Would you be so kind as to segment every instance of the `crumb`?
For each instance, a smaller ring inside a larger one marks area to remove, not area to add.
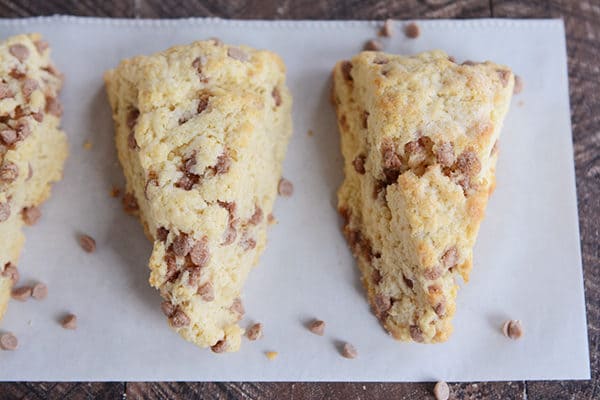
[[[315,320],[311,322],[309,326],[309,330],[313,333],[320,336],[323,336],[325,328],[325,322],[321,320]]]
[[[515,74],[515,81],[514,85],[513,94],[518,94],[522,92],[524,85],[523,79],[518,75]]]
[[[269,351],[265,353],[265,354],[268,359],[272,361],[273,360],[277,357],[279,353],[274,351]]]
[[[521,107],[524,106],[524,102],[523,100],[519,100],[517,104],[520,108]]]
[[[11,297],[16,300],[24,302],[25,301],[30,297],[31,297],[32,292],[32,288],[27,286],[23,286],[25,287],[14,288],[11,293]]]
[[[249,328],[246,334],[248,338],[248,339],[253,341],[262,338],[263,334],[263,327],[261,323],[256,323]]]
[[[38,207],[34,206],[30,206],[32,207],[26,207],[22,209],[21,214],[23,220],[26,225],[30,226],[34,225],[38,222],[41,217],[41,211]]]
[[[408,24],[405,29],[405,34],[408,38],[415,39],[419,37],[420,33],[420,29],[418,25],[416,23],[412,22],[413,23]]]
[[[46,298],[48,294],[48,290],[47,286],[43,283],[38,283],[32,287],[32,297],[37,300],[42,300]]]
[[[440,382],[437,382],[433,390],[434,395],[436,400],[447,400],[449,399],[450,391],[449,387],[447,383],[443,381],[438,381]]]
[[[293,193],[294,188],[292,182],[284,178],[281,178],[278,185],[278,193],[282,196],[286,197],[290,197]]]
[[[377,41],[378,40],[371,39],[364,44],[363,49],[366,51],[378,51],[382,50],[383,46],[381,42]]]
[[[349,343],[345,343],[342,349],[342,356],[349,359],[353,359],[357,357],[357,351],[355,347],[351,344]]]
[[[307,134],[311,137],[315,135],[314,134],[313,130],[308,130]]]
[[[96,249],[96,243],[94,239],[88,235],[83,234],[79,236],[79,243],[83,250],[88,253],[93,253]]]
[[[114,186],[111,188],[110,195],[111,197],[116,198],[120,196],[120,189],[118,187]]]
[[[92,143],[89,141],[85,141],[83,145],[83,148],[86,150],[91,150],[92,148]]]
[[[390,19],[386,19],[384,23],[379,32],[379,36],[388,37],[394,36],[393,35],[393,21]]]
[[[267,221],[269,225],[273,225],[277,223],[277,221],[275,217],[271,212],[267,217]]]
[[[61,322],[61,326],[65,329],[74,330],[77,328],[77,319],[76,315],[72,314],[68,314],[63,318]]]
[[[3,350],[15,350],[18,346],[18,341],[17,337],[13,334],[9,332],[5,333],[0,336],[0,348]]]
[[[502,331],[505,336],[514,340],[520,339],[523,335],[523,328],[521,322],[518,320],[508,320],[503,324]]]

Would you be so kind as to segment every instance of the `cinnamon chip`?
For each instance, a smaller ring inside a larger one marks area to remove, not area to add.
[[[214,167],[215,174],[219,175],[227,173],[229,171],[231,164],[231,159],[226,149],[221,155],[217,157],[217,162]]]
[[[18,340],[15,335],[9,332],[1,335],[0,336],[0,348],[3,350],[11,351],[16,349],[18,346]]]
[[[37,40],[39,41],[35,41],[34,44],[38,52],[41,54],[47,49],[49,48],[49,43],[43,40]]]
[[[437,147],[435,154],[436,154],[436,158],[440,165],[444,167],[451,167],[455,161],[454,148],[453,144],[450,142],[441,142]]]
[[[27,207],[23,208],[21,214],[22,214],[22,218],[25,224],[29,226],[35,225],[39,220],[41,217],[41,212],[39,208],[35,206],[31,206],[33,207]]]
[[[415,325],[410,325],[409,330],[410,334],[413,341],[420,343],[424,342],[424,338],[423,333],[420,327]]]
[[[198,105],[197,108],[197,113],[199,114],[206,110],[208,108],[210,97],[210,95],[206,93],[202,93],[199,99]]]
[[[227,51],[227,55],[232,58],[240,61],[245,62],[249,60],[250,56],[246,52],[239,48],[235,47],[229,47]]]
[[[11,162],[7,161],[7,162],[3,163],[0,169],[0,182],[7,183],[12,183],[18,178],[19,174],[19,170],[17,165]]]
[[[263,221],[263,212],[261,208],[256,203],[255,208],[255,210],[253,214],[249,220],[248,223],[252,225],[256,225]]]
[[[207,302],[213,301],[215,298],[213,286],[210,281],[205,283],[198,288],[197,293],[202,299],[203,300]]]
[[[241,319],[245,313],[245,310],[243,306],[242,302],[240,298],[235,298],[230,308],[230,312],[231,311],[235,314],[237,314],[238,318]]]
[[[418,25],[416,23],[412,22],[413,23],[408,24],[405,29],[405,35],[409,38],[414,39],[420,36],[420,29]]]
[[[7,202],[3,202],[5,203],[0,203],[0,222],[4,222],[5,221],[10,217],[11,213],[10,204]]]
[[[358,155],[353,161],[353,165],[356,172],[360,174],[365,174],[366,170],[365,169],[366,156],[364,155]]]
[[[288,197],[292,196],[294,188],[292,182],[284,178],[281,178],[278,185],[278,192],[281,196]]]
[[[161,304],[161,309],[164,315],[168,317],[171,317],[175,312],[176,308],[171,302],[167,301],[163,301]]]
[[[128,192],[123,197],[122,202],[124,211],[129,214],[134,214],[139,210],[139,206],[137,200],[133,194]]]
[[[458,169],[464,174],[469,177],[472,177],[478,174],[481,170],[481,163],[477,156],[475,152],[471,150],[464,151],[458,158],[457,163]]]
[[[156,239],[163,242],[166,242],[169,232],[170,231],[163,227],[159,227],[157,230],[156,235]]]
[[[282,98],[279,90],[277,87],[273,88],[273,89],[271,94],[274,100],[276,108],[282,104]]]
[[[222,339],[224,340],[219,340],[215,345],[211,346],[211,350],[215,353],[222,353],[226,351],[228,346],[226,340]]]
[[[61,322],[61,326],[65,329],[71,330],[75,330],[77,327],[77,319],[76,315],[72,314],[68,314],[63,318]]]
[[[38,300],[42,300],[46,298],[48,295],[48,288],[46,284],[42,283],[37,283],[37,284],[33,286],[31,295],[34,299]]]
[[[342,351],[342,356],[349,359],[353,359],[357,357],[358,354],[356,349],[353,345],[349,343],[345,343],[343,346]]]
[[[255,341],[263,337],[263,327],[261,323],[256,323],[249,328],[246,334],[249,340]]]
[[[457,246],[452,246],[445,252],[441,259],[442,262],[445,268],[448,269],[452,268],[457,265],[458,259],[458,251],[456,247]]]
[[[341,65],[341,71],[343,76],[346,81],[352,81],[353,79],[351,75],[352,65],[353,64],[349,61],[343,61]]]
[[[14,44],[9,47],[9,51],[11,55],[12,55],[16,58],[21,62],[25,61],[28,58],[29,54],[29,50],[25,45],[21,44]]]
[[[182,233],[175,237],[171,246],[172,251],[176,256],[185,257],[190,251],[192,247],[191,241],[189,237],[186,233]]]
[[[84,251],[88,253],[92,253],[95,252],[96,248],[96,243],[94,239],[90,236],[85,234],[81,234],[79,237],[79,243],[81,247]]]
[[[18,141],[18,136],[16,131],[12,129],[4,129],[0,131],[0,140],[3,144],[7,146],[11,146],[12,145]]]
[[[449,387],[447,383],[443,381],[438,381],[434,387],[434,388],[433,392],[436,400],[447,400],[449,399],[450,391]]]
[[[311,332],[317,335],[322,336],[324,335],[325,325],[326,325],[324,321],[320,320],[315,320],[310,323],[309,328],[310,332]]]
[[[371,39],[365,43],[363,49],[366,51],[378,51],[382,50],[383,46],[382,43],[377,40],[373,39]]]
[[[14,286],[18,281],[19,281],[20,277],[18,270],[16,266],[10,262],[4,266],[4,269],[0,275],[4,277],[8,277],[12,282]]]
[[[39,86],[37,81],[33,79],[29,78],[28,78],[23,82],[22,87],[23,95],[28,99],[31,95]]]
[[[205,267],[208,263],[210,256],[208,245],[208,237],[203,235],[202,239],[196,241],[193,246],[190,250],[189,255],[190,253],[190,258],[193,264],[199,267]]]
[[[46,112],[57,117],[61,117],[63,113],[63,107],[59,100],[53,97],[47,97],[46,100]]]
[[[14,94],[7,83],[0,83],[0,100],[7,98],[11,98],[14,97]]]
[[[185,327],[183,326],[188,326],[191,322],[189,318],[183,311],[178,308],[177,308],[173,314],[170,318],[170,321],[173,327],[178,328]]]
[[[27,286],[22,286],[24,287],[14,288],[11,292],[11,297],[16,300],[24,302],[25,301],[29,298],[31,297],[32,292],[32,288]]]
[[[521,322],[518,320],[508,320],[503,324],[502,331],[505,336],[511,339],[516,340],[520,339],[523,335],[523,328]]]

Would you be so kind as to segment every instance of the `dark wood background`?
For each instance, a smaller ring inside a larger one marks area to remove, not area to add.
[[[539,0],[529,1],[507,0],[413,0],[401,1],[379,0],[287,0],[283,1],[269,0],[230,1],[140,0],[109,1],[93,0],[0,0],[0,16],[13,18],[39,15],[66,14],[85,16],[136,18],[167,18],[201,16],[252,19],[366,19],[467,18],[505,17],[516,18],[564,18],[567,32],[569,78],[581,237],[583,257],[592,379],[588,381],[531,381],[451,384],[452,399],[595,399],[600,397],[600,122],[600,0]],[[118,382],[114,383],[0,383],[0,399],[163,399],[170,398],[193,399],[355,399],[375,398],[384,399],[431,399],[433,384],[429,383],[192,383],[147,383]]]

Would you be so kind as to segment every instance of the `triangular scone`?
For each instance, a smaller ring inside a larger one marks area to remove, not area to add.
[[[59,127],[62,108],[57,97],[62,85],[62,76],[53,65],[50,59],[50,50],[39,34],[13,36],[0,44],[0,248],[0,320],[3,316],[13,286],[18,279],[17,263],[24,240],[22,229],[24,224],[30,225],[36,222],[40,214],[37,208],[50,194],[51,184],[61,179],[63,166],[68,150],[66,136]]]
[[[497,158],[497,139],[512,96],[514,77],[509,68],[489,62],[456,64],[442,51],[431,51],[411,57],[406,57],[375,52],[362,52],[351,60],[338,63],[335,68],[332,100],[336,107],[344,160],[345,179],[338,193],[339,211],[345,219],[344,233],[357,259],[372,308],[384,326],[396,339],[426,343],[446,341],[452,330],[451,319],[455,311],[456,273],[468,280],[472,262],[472,251],[488,198],[494,187],[494,171]]]
[[[251,268],[257,261],[265,246],[267,230],[281,172],[281,166],[291,132],[291,98],[285,83],[285,65],[276,54],[243,46],[228,46],[215,39],[172,48],[150,56],[141,56],[122,61],[117,68],[106,73],[105,80],[116,126],[116,144],[127,182],[126,208],[137,211],[147,234],[154,244],[149,264],[151,271],[150,284],[159,290],[165,301],[162,306],[171,326],[186,339],[202,347],[210,346],[214,352],[238,351],[243,331],[237,324],[244,312],[240,297],[242,287]]]

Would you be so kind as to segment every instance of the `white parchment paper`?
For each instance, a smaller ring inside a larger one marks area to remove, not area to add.
[[[454,333],[447,343],[435,345],[396,343],[381,329],[365,300],[353,259],[341,235],[335,205],[335,193],[342,178],[342,164],[333,109],[329,105],[330,72],[335,62],[359,52],[364,42],[376,36],[378,23],[349,21],[229,21],[210,19],[157,21],[91,19],[56,17],[0,21],[0,37],[37,30],[51,42],[55,62],[66,75],[63,124],[72,145],[63,180],[55,186],[53,196],[43,207],[43,218],[37,226],[27,229],[27,243],[19,265],[25,282],[46,281],[51,292],[45,301],[11,302],[0,332],[13,331],[21,341],[17,352],[0,351],[0,380],[271,380],[414,381],[443,379],[449,381],[543,379],[586,379],[590,377],[571,137],[564,29],[562,20],[517,20],[420,21],[421,37],[409,41],[401,32],[402,22],[395,23],[396,36],[384,40],[386,51],[408,54],[436,48],[444,49],[459,61],[490,59],[511,66],[525,81],[525,92],[515,97],[502,134],[496,188],[479,235],[471,280],[459,293]],[[275,213],[280,223],[270,230],[267,250],[251,275],[243,297],[247,312],[243,325],[256,321],[264,323],[265,339],[244,343],[239,353],[216,355],[187,343],[169,329],[160,310],[160,295],[147,284],[150,247],[137,220],[124,214],[119,201],[109,196],[111,185],[124,183],[113,144],[113,126],[101,75],[125,57],[156,52],[168,47],[215,36],[231,44],[245,44],[278,52],[288,65],[288,83],[294,98],[294,130],[283,172],[295,185],[294,197],[277,199]],[[521,319],[526,332],[522,341],[504,339],[499,329],[506,318]],[[85,254],[75,242],[78,232],[88,233],[97,240],[97,253]],[[324,338],[309,333],[304,324],[315,316],[327,322]],[[78,314],[78,330],[64,331],[57,322],[66,311]],[[338,355],[341,342],[354,343],[360,356],[351,361]],[[279,351],[278,359],[269,362],[264,351]],[[85,141],[92,142],[92,150],[82,148]]]

